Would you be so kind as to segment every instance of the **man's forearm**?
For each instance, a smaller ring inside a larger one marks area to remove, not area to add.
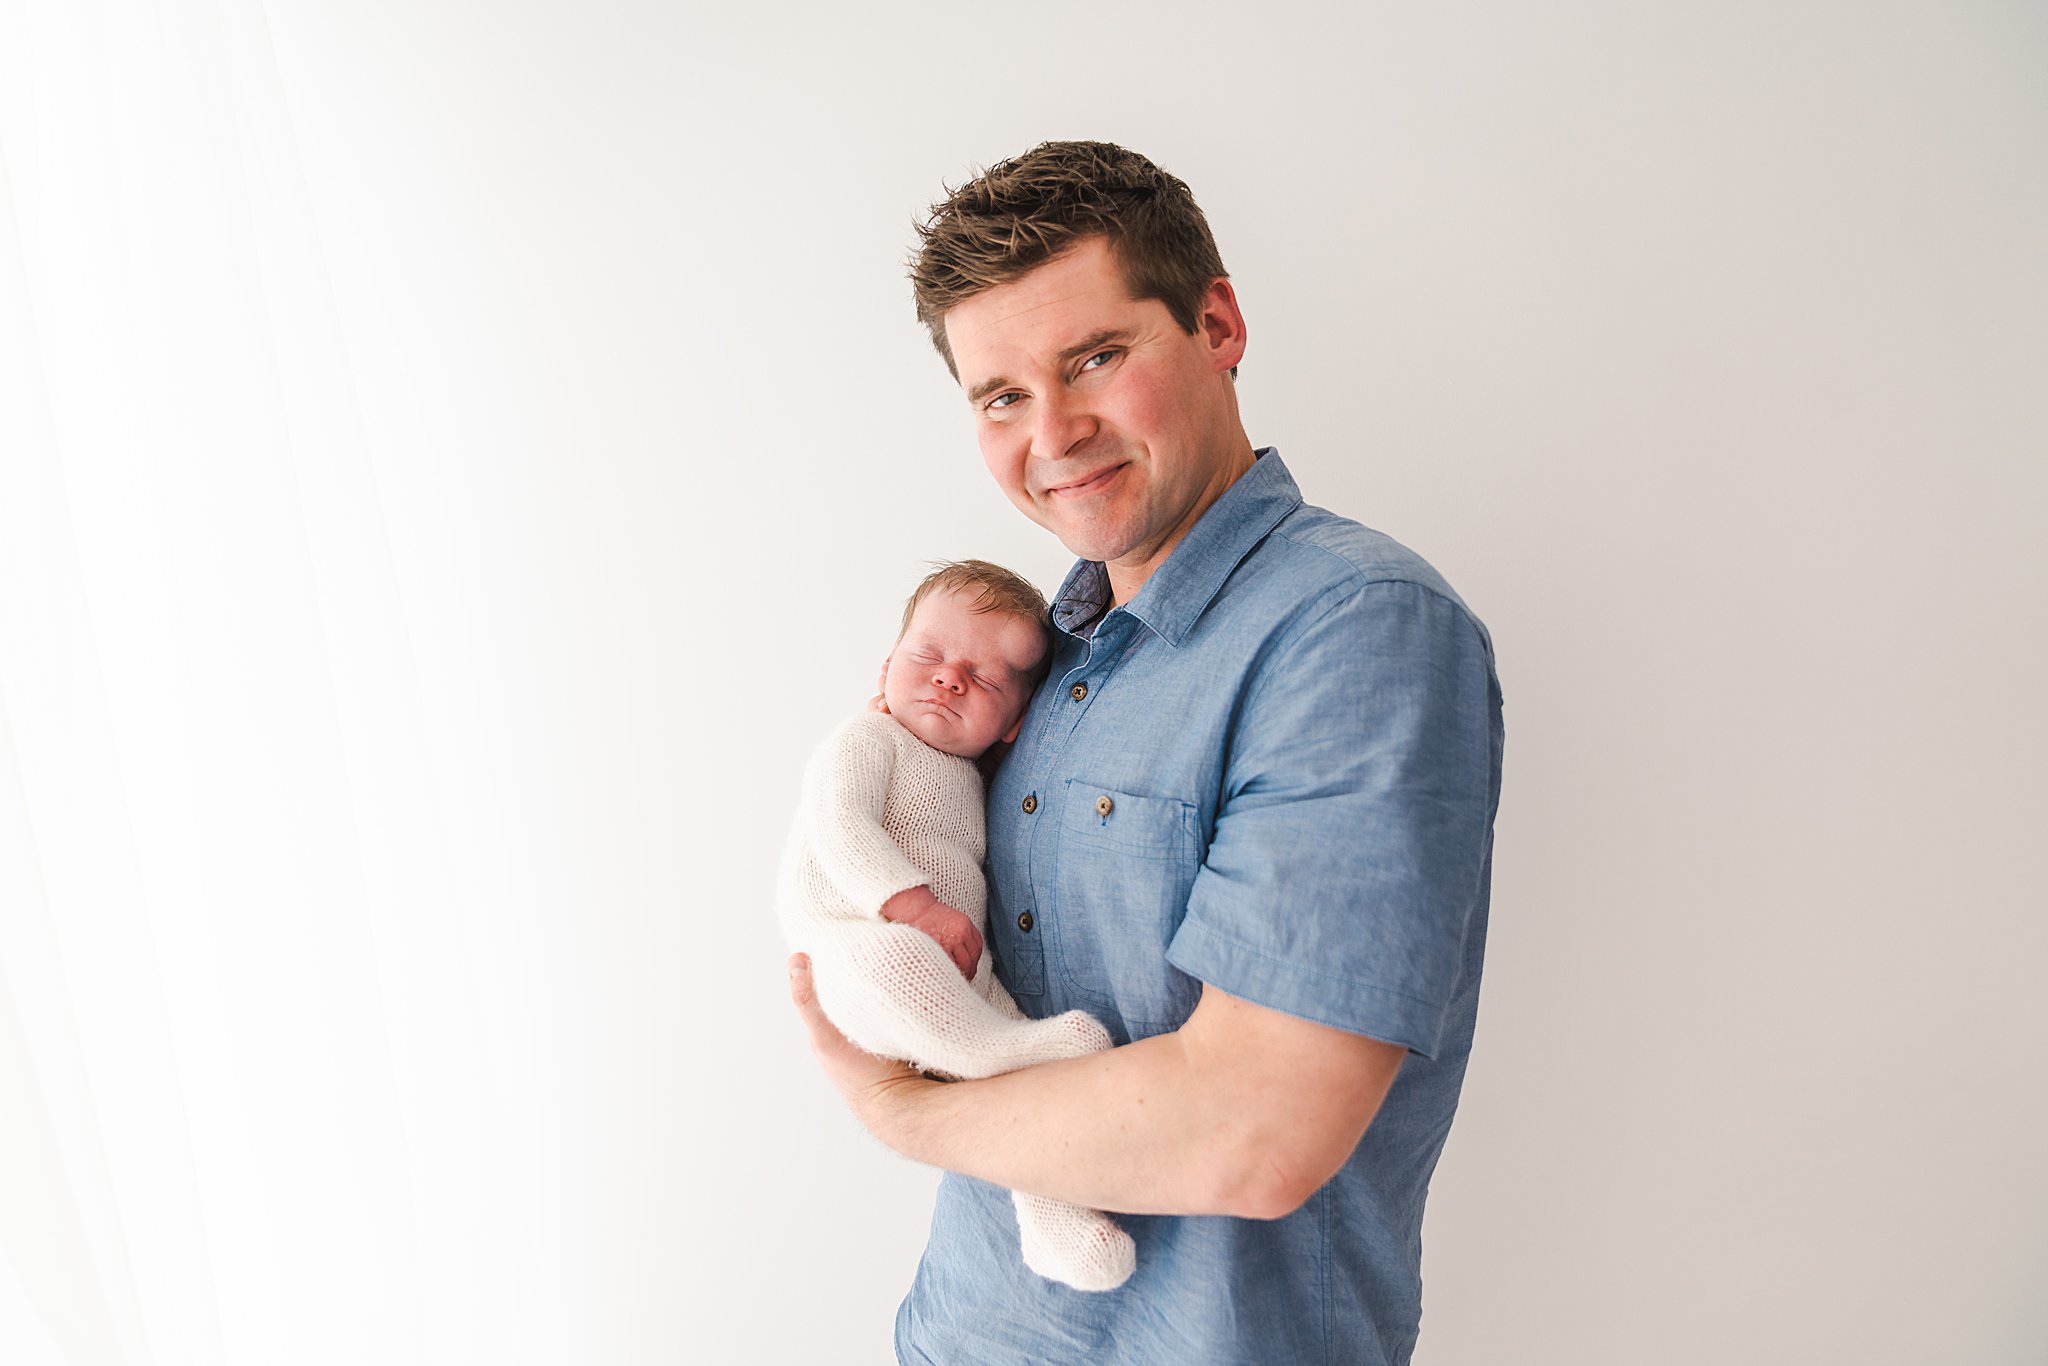
[[[1298,1207],[1349,1159],[1400,1070],[1405,1048],[1299,1019],[1205,987],[1196,1009],[1179,1030],[1104,1052],[977,1081],[940,1083],[924,1079],[906,1065],[869,1055],[839,1034],[818,1005],[807,958],[791,958],[791,992],[816,1056],[859,1119],[884,1142],[909,1157],[1006,1186],[1111,1211],[1277,1218]]]
[[[890,1086],[867,1118],[878,1138],[908,1157],[1014,1189],[1117,1212],[1165,1214],[1241,1214],[1255,1211],[1256,1164],[1246,1124],[1224,1112],[1218,1087],[1206,1084],[1180,1033],[1170,1033],[1086,1057],[1046,1064],[979,1081],[943,1083],[911,1077]]]

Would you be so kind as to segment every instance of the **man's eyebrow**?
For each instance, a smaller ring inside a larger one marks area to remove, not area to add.
[[[1091,354],[1109,345],[1127,343],[1132,333],[1129,328],[1103,328],[1096,331],[1074,344],[1062,349],[1055,359],[1062,365]],[[971,404],[1013,384],[1007,377],[998,376],[984,380],[968,389],[966,397]]]
[[[1062,363],[1071,361],[1093,353],[1110,345],[1128,341],[1131,331],[1126,328],[1106,328],[1098,330],[1075,344],[1060,351],[1058,358]]]
[[[983,381],[971,387],[967,392],[967,400],[971,403],[977,403],[982,399],[1002,389],[1010,386],[1012,382],[1007,377],[997,376]]]

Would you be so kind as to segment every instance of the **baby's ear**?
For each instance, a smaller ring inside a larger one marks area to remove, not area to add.
[[[1001,743],[1006,745],[1014,743],[1020,733],[1024,710],[1020,709],[1007,731],[1001,737]]]
[[[886,681],[890,663],[893,657],[893,652],[882,661],[875,688],[875,694],[868,703],[868,710],[882,714],[891,714],[886,699]]]

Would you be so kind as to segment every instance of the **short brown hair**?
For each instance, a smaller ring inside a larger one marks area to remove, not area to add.
[[[944,315],[950,308],[992,287],[1008,283],[1089,238],[1105,237],[1133,299],[1159,299],[1186,333],[1194,333],[1210,283],[1227,275],[1206,219],[1185,183],[1137,153],[1103,141],[1046,141],[1023,155],[995,164],[933,206],[927,219],[916,227],[921,244],[910,265],[918,316],[956,380],[958,371],[945,334]]]
[[[909,627],[919,604],[934,592],[975,592],[973,608],[976,612],[994,612],[1029,621],[1044,634],[1048,634],[1049,606],[1040,591],[1020,575],[987,561],[972,559],[934,563],[931,572],[919,583],[904,605],[899,640]],[[1030,676],[1033,684],[1043,677],[1050,658],[1050,649],[1045,649]]]

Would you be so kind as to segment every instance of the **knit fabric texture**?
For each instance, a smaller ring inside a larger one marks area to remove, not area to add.
[[[920,930],[881,919],[881,908],[894,894],[921,885],[968,917],[986,938],[986,890],[980,869],[985,847],[982,782],[973,761],[933,749],[885,714],[865,713],[840,726],[812,756],[805,773],[800,804],[779,877],[778,909],[790,947],[810,955],[819,1006],[847,1038],[870,1053],[962,1079],[985,1078],[1022,1067],[1085,1055],[1110,1047],[1108,1032],[1083,1010],[1035,1021],[1025,1016],[997,980],[986,947],[970,983],[936,941]],[[1135,1245],[1108,1216],[1066,1202],[1015,1193],[1024,1261],[1034,1272],[1078,1289],[1107,1290],[1123,1283],[1135,1265]]]

